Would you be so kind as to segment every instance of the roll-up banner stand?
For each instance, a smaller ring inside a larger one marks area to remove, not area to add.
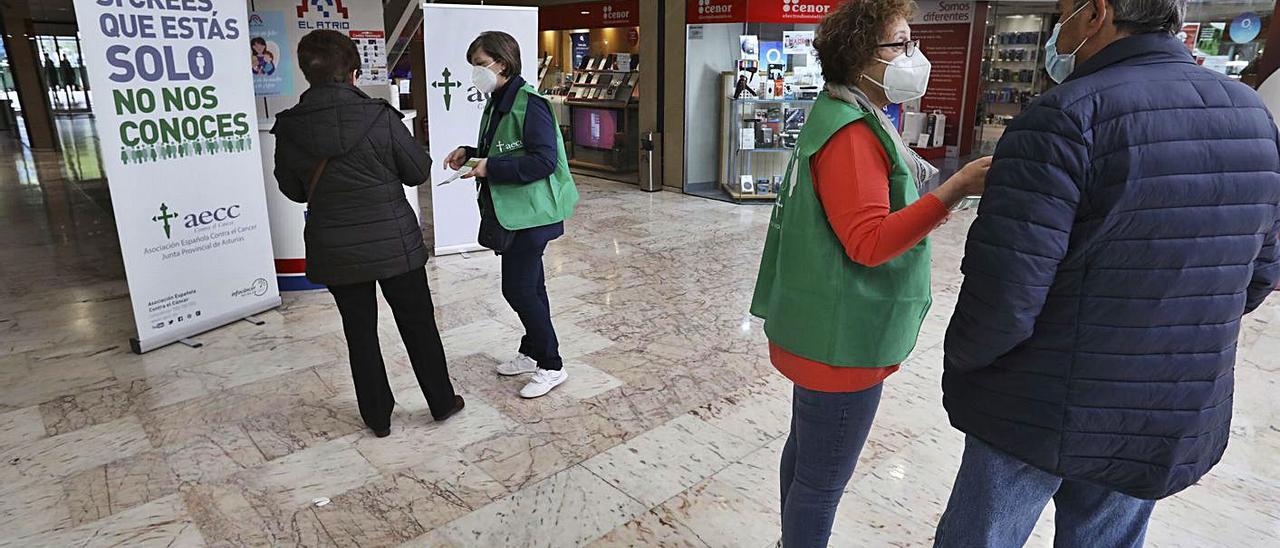
[[[145,3],[116,0],[74,0],[90,83],[98,98],[93,109],[113,206],[137,330],[132,350],[142,353],[279,306],[280,300],[273,267],[255,113],[246,2],[242,0],[199,0]]]
[[[538,8],[499,6],[448,5],[423,2],[423,30],[427,79],[429,145],[435,159],[432,169],[432,180],[437,183],[447,180],[452,173],[442,161],[450,151],[461,145],[476,146],[480,123],[487,97],[471,84],[472,67],[466,56],[468,46],[481,32],[493,30],[505,32],[513,36],[520,45],[523,77],[536,87]],[[470,179],[432,188],[432,212],[434,220],[435,251],[438,256],[484,249],[476,243],[479,224],[476,185]]]

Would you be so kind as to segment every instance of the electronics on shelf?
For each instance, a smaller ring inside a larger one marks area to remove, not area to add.
[[[602,57],[585,57],[575,72],[567,93],[567,98],[570,104],[577,102],[615,102],[621,106],[633,101],[639,76],[639,56],[634,54],[610,54]]]

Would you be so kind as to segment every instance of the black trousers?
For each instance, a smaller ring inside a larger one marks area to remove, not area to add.
[[[437,418],[448,414],[453,409],[455,392],[449,377],[444,349],[436,322],[425,270],[421,268],[391,278],[349,285],[329,287],[340,312],[348,345],[352,372],[360,413],[366,425],[375,430],[388,429],[395,401],[386,373],[379,342],[375,285],[381,285],[384,297],[390,306],[416,376],[433,416]]]
[[[549,370],[562,370],[563,366],[546,291],[543,257],[547,244],[563,234],[563,222],[518,231],[510,248],[501,254],[502,262],[502,289],[504,297],[513,310],[517,313],[525,330],[518,352],[535,360],[539,368]]]

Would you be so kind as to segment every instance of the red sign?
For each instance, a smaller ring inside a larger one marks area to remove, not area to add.
[[[931,62],[932,67],[927,94],[921,99],[920,110],[927,113],[938,112],[946,116],[944,145],[966,148],[967,142],[963,128],[973,128],[974,107],[966,108],[976,102],[978,74],[976,67],[980,66],[981,42],[973,43],[975,31],[972,21],[985,21],[985,4],[947,0],[922,0],[911,22],[912,38],[919,40],[923,52]],[[975,14],[975,9],[983,12]]]
[[[923,112],[939,111],[947,116],[945,131],[945,143],[952,146],[957,145],[961,123],[961,112],[964,106],[967,63],[969,59],[970,24],[917,25],[912,28],[912,38],[920,40],[922,50],[932,64],[927,94],[922,98],[920,107]]]
[[[747,0],[687,0],[686,7],[686,18],[688,24],[720,23],[733,22],[746,22],[748,4]]]
[[[539,30],[562,30],[586,28],[633,27],[639,25],[640,18],[639,7],[639,0],[613,0],[601,2],[590,2],[549,6],[539,8]]]
[[[825,16],[846,0],[686,0],[686,16],[688,24],[722,23],[729,22],[775,23],[814,24],[820,23]]]

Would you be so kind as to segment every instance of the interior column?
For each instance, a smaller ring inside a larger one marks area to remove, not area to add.
[[[23,121],[28,139],[26,144],[34,149],[58,149],[58,140],[46,89],[41,77],[42,71],[36,52],[34,30],[29,10],[25,2],[20,0],[2,0],[0,4],[0,30],[2,34],[21,108]]]

